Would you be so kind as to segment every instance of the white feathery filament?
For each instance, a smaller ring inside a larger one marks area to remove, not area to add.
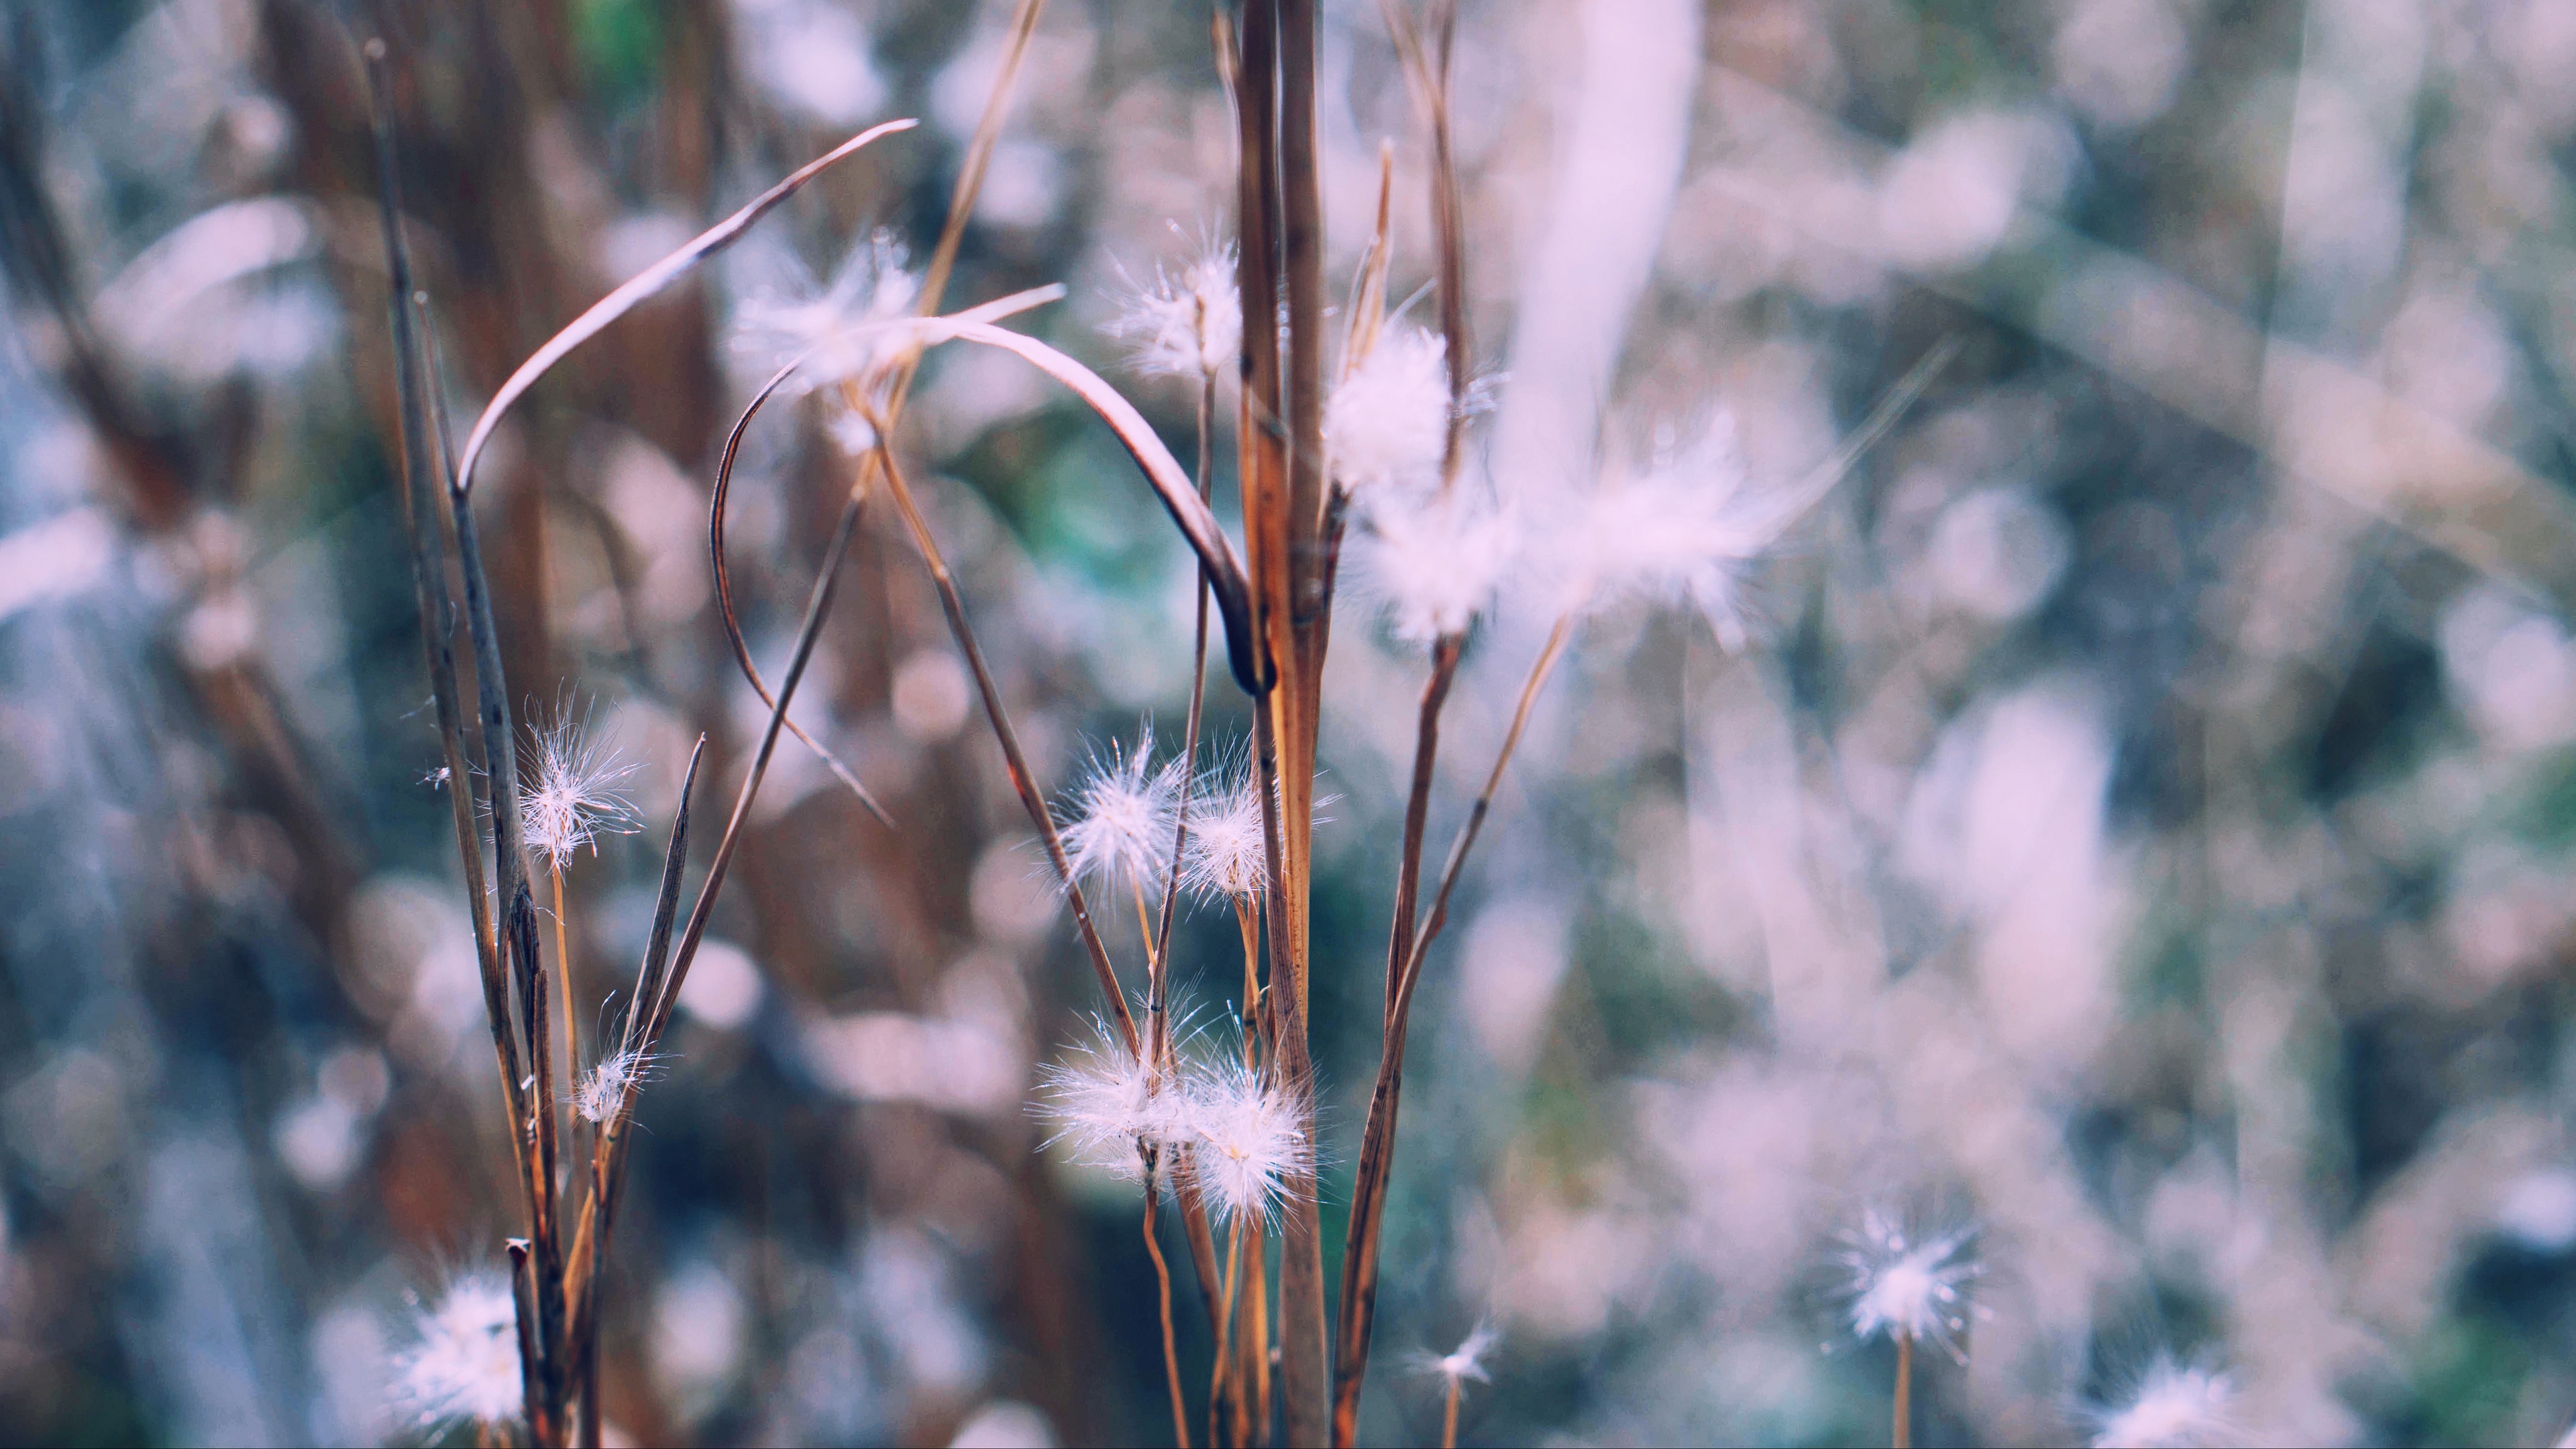
[[[497,1273],[475,1273],[452,1282],[433,1307],[418,1314],[416,1341],[396,1358],[395,1390],[398,1402],[426,1429],[463,1422],[494,1428],[516,1418],[523,1409],[522,1368],[518,1350],[516,1308],[508,1282]]]
[[[595,849],[599,835],[636,833],[642,827],[622,784],[641,767],[589,736],[581,721],[567,716],[536,735],[534,767],[520,801],[521,829],[529,848],[558,870],[581,848]]]

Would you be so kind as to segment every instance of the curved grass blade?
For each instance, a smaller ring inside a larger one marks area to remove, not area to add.
[[[756,221],[826,169],[882,137],[917,126],[916,119],[890,121],[864,131],[786,177],[743,208],[611,291],[551,338],[515,370],[489,402],[469,434],[457,468],[456,489],[460,495],[472,491],[475,464],[503,415],[532,385],[564,357],[641,301],[662,289],[702,259],[734,241]]]

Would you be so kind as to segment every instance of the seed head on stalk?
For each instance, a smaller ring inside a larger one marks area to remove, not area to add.
[[[581,1119],[594,1125],[602,1124],[615,1114],[629,1089],[642,1083],[651,1075],[657,1059],[644,1051],[632,1048],[616,1052],[600,1060],[582,1077],[573,1094],[572,1105]]]
[[[1120,299],[1120,311],[1110,330],[1134,344],[1136,365],[1144,374],[1199,379],[1222,376],[1234,367],[1241,339],[1242,313],[1236,282],[1236,258],[1233,244],[1211,237],[1203,241],[1197,255],[1175,272],[1158,265],[1151,282],[1137,285]]]
[[[2237,1441],[2243,1432],[2231,1415],[2235,1387],[2228,1375],[2200,1367],[2186,1367],[2159,1357],[2124,1400],[2098,1412],[2098,1429],[2091,1442],[2098,1449],[2195,1449]]]
[[[1142,723],[1132,747],[1112,742],[1105,758],[1095,753],[1078,785],[1061,836],[1075,878],[1098,878],[1108,890],[1136,890],[1158,882],[1168,862],[1174,832],[1174,814],[1187,762],[1175,760],[1157,769],[1152,762],[1154,740],[1150,720]]]
[[[1181,1083],[1129,1050],[1122,1036],[1108,1022],[1093,1017],[1086,1038],[1073,1046],[1062,1060],[1042,1068],[1038,1112],[1055,1129],[1048,1141],[1068,1144],[1075,1160],[1131,1180],[1142,1178],[1140,1147],[1164,1148],[1182,1140],[1192,1108]]]
[[[1860,1230],[1848,1238],[1840,1259],[1847,1273],[1848,1319],[1853,1337],[1864,1341],[1881,1336],[1937,1345],[1955,1358],[1959,1356],[1957,1335],[1966,1328],[1966,1286],[1982,1273],[1981,1266],[1960,1256],[1975,1232],[1967,1227],[1928,1237],[1914,1237],[1899,1220],[1876,1210],[1866,1213]]]
[[[1223,764],[1201,777],[1189,819],[1190,832],[1183,853],[1183,884],[1207,901],[1256,901],[1268,882],[1265,826],[1257,777],[1248,757]]]
[[[1400,326],[1380,337],[1365,359],[1334,387],[1326,401],[1323,432],[1337,480],[1361,495],[1435,476],[1441,460],[1452,406],[1443,338],[1417,327]]]
[[[1751,639],[1743,600],[1746,576],[1814,500],[1798,490],[1755,485],[1743,459],[1731,415],[1721,413],[1687,444],[1660,443],[1647,465],[1620,469],[1574,502],[1567,517],[1556,520],[1550,532],[1564,540],[1563,606],[1573,609],[1603,609],[1628,599],[1697,606],[1730,650],[1741,650]]]
[[[641,768],[590,735],[584,722],[565,712],[552,727],[533,732],[533,765],[520,802],[521,830],[531,848],[557,871],[584,847],[594,850],[601,834],[630,834],[641,830],[641,822],[623,784]]]
[[[1311,1168],[1315,1156],[1304,1102],[1259,1070],[1227,1057],[1195,1070],[1186,1090],[1188,1108],[1178,1124],[1191,1151],[1186,1161],[1209,1201],[1224,1217],[1266,1226],[1283,1203],[1288,1183]]]
[[[785,386],[800,393],[852,381],[865,381],[882,372],[892,353],[904,345],[874,325],[912,315],[920,295],[920,278],[909,270],[906,248],[891,232],[878,231],[853,247],[824,286],[817,289],[761,290],[742,301],[735,319],[732,349],[765,374],[795,360],[801,363],[797,373]]]
[[[1359,588],[1382,602],[1396,638],[1422,644],[1464,632],[1492,600],[1497,585],[1514,563],[1521,542],[1514,517],[1461,488],[1441,495],[1416,498],[1380,495],[1366,508],[1366,529],[1354,542]]]
[[[451,1281],[433,1306],[420,1310],[414,1323],[415,1341],[395,1358],[395,1400],[425,1431],[468,1422],[488,1431],[518,1418],[523,1411],[523,1384],[514,1298],[508,1283],[498,1274],[481,1271]]]

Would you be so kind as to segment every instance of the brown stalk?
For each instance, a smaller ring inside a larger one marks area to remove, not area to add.
[[[1403,1021],[1398,1018],[1399,992],[1414,931],[1420,869],[1438,746],[1440,716],[1461,658],[1464,639],[1453,634],[1434,644],[1432,673],[1425,686],[1418,716],[1417,743],[1405,817],[1387,969],[1382,1063],[1346,1231],[1334,1367],[1333,1442],[1343,1447],[1355,1443],[1357,1417],[1373,1334],[1384,1186],[1391,1174],[1392,1120],[1400,1094]],[[1387,1130],[1378,1132],[1377,1101],[1386,1103]]]
[[[1379,1071],[1373,1091],[1355,1178],[1342,1286],[1342,1335],[1334,1413],[1335,1444],[1351,1444],[1373,1325],[1385,1195],[1391,1175],[1409,1011],[1423,956],[1445,923],[1450,894],[1486,818],[1537,697],[1567,644],[1576,617],[1570,612],[1559,618],[1523,685],[1511,725],[1487,779],[1449,853],[1428,919],[1402,944],[1400,963],[1391,952],[1391,990]],[[1415,807],[1427,799],[1427,759],[1436,742],[1437,698],[1455,667],[1454,655],[1426,689],[1414,800],[1408,803],[1408,853],[1418,863],[1419,842],[1413,836]],[[1398,933],[1409,927],[1411,900],[1403,900],[1399,914]]]
[[[438,406],[438,392],[426,368],[415,326],[415,296],[409,252],[401,231],[401,197],[397,150],[387,93],[385,47],[374,40],[365,47],[378,175],[378,202],[387,251],[402,467],[398,470],[427,670],[430,677],[448,796],[463,870],[484,997],[508,1110],[514,1123],[525,1115],[517,1046],[508,1026],[508,994],[485,879],[454,647],[455,609],[448,588],[445,556],[446,524],[437,504],[444,459],[435,457],[431,409]],[[523,1192],[533,1193],[533,1178],[514,1129],[510,1138]]]
[[[1893,1401],[1891,1443],[1894,1449],[1911,1449],[1911,1414],[1910,1409],[1913,1351],[1913,1341],[1910,1334],[1900,1332],[1895,1335],[1897,1353]]]
[[[651,999],[631,1003],[627,1039],[648,1055],[659,1045],[678,999],[783,727],[784,717],[807,666],[864,503],[864,494],[853,493],[846,502],[827,548],[826,564],[818,576],[777,699],[667,971],[655,973],[649,947],[644,976],[659,977]],[[575,1280],[568,1285],[569,1296],[584,1310],[583,1331],[596,1331],[590,1313],[595,1299],[601,1199],[587,1199],[575,1236]],[[608,1162],[600,1171],[613,1187],[620,1179],[631,1138],[625,1129],[638,1093],[631,1082],[617,1111],[602,1130]],[[666,864],[664,892],[674,891],[681,837],[675,829],[674,855]],[[631,1013],[641,1010],[643,1026],[638,1032]]]
[[[595,1363],[596,1305],[625,1160],[620,1147],[641,1086],[640,1072],[629,1076],[617,1104],[601,1123],[594,1142],[591,1191],[577,1225],[567,1267],[567,1296],[571,1304],[570,1337],[585,1347],[586,1363]],[[707,743],[702,734],[694,747],[681,789],[647,945],[619,1035],[619,1051],[649,1052],[643,1033],[650,1029],[651,1004],[659,999],[670,955],[696,781]],[[584,1375],[585,1405],[595,1385],[588,1366]]]
[[[1374,1329],[1384,1194],[1392,1170],[1393,1126],[1400,1098],[1402,1049],[1409,1013],[1398,1009],[1415,919],[1427,812],[1437,757],[1439,719],[1462,655],[1463,636],[1436,640],[1418,717],[1416,754],[1407,804],[1388,959],[1380,1075],[1368,1128],[1375,1132],[1382,1099],[1386,1126],[1365,1144],[1347,1227],[1335,1347],[1332,1430],[1336,1446],[1353,1445]],[[1395,0],[1384,0],[1388,26],[1432,129],[1435,243],[1439,259],[1439,294],[1450,394],[1442,463],[1442,488],[1454,487],[1463,458],[1470,359],[1461,196],[1451,146],[1449,80],[1455,21],[1454,3],[1435,0],[1436,48],[1431,54]],[[1356,311],[1352,323],[1355,349],[1365,322],[1373,333],[1383,302],[1392,147],[1382,150],[1375,309]],[[1452,1384],[1449,1430],[1454,1437],[1456,1386]],[[1371,1139],[1378,1145],[1374,1160],[1367,1152]]]
[[[1439,261],[1438,290],[1452,400],[1443,453],[1443,487],[1454,484],[1462,459],[1471,352],[1465,262],[1463,199],[1456,172],[1450,98],[1450,84],[1456,15],[1455,0],[1433,0],[1431,16],[1436,38],[1429,48],[1398,0],[1382,0],[1388,26],[1417,100],[1425,112],[1432,138],[1432,191],[1435,246]]]
[[[1275,868],[1270,896],[1273,1013],[1278,1025],[1280,1079],[1289,1091],[1311,1102],[1313,1074],[1307,1039],[1308,863],[1323,630],[1329,619],[1324,546],[1326,495],[1321,472],[1321,216],[1315,110],[1316,15],[1310,0],[1250,0],[1244,10],[1237,78],[1243,144],[1240,267],[1246,346],[1244,511],[1253,614],[1268,689],[1256,692],[1256,747],[1263,765],[1265,819]],[[1288,1182],[1280,1282],[1283,1433],[1293,1445],[1323,1440],[1326,1386],[1320,1220],[1309,1170]],[[1284,301],[1288,335],[1284,369],[1274,317]]]
[[[1190,1439],[1187,1414],[1180,1376],[1171,1303],[1171,1276],[1157,1233],[1158,1205],[1155,1150],[1143,1149],[1145,1164],[1142,1234],[1156,1274],[1164,1362],[1177,1444],[1183,1449],[1189,1449]]]
[[[1459,1407],[1463,1380],[1461,1376],[1451,1375],[1448,1379],[1446,1390],[1442,1437],[1442,1449],[1455,1449]]]
[[[1143,1046],[1103,943],[1067,857],[1050,808],[1034,780],[1004,704],[964,611],[963,603],[941,551],[885,443],[885,435],[880,430],[878,454],[895,503],[931,575],[953,635],[971,667],[990,725],[1003,751],[1008,776],[1038,832],[1049,859],[1063,887],[1100,986],[1129,1053],[1139,1053]]]

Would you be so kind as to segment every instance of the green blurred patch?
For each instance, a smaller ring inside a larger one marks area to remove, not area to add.
[[[643,100],[656,90],[663,43],[663,0],[576,0],[572,13],[574,46],[588,92],[611,108],[623,108]]]
[[[2534,845],[2562,852],[2576,846],[2576,748],[2554,752],[2533,765],[2525,785],[2509,806],[2505,824],[2515,835]]]
[[[2484,1316],[2459,1316],[2442,1320],[2420,1345],[2411,1376],[2412,1398],[2403,1415],[2398,1440],[2427,1445],[2469,1445],[2507,1442],[2513,1428],[2522,1387],[2532,1368],[2528,1347],[2521,1338]]]

